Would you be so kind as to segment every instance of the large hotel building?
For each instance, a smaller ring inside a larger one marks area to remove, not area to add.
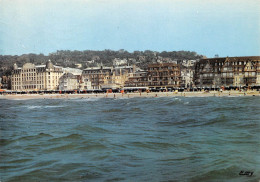
[[[63,72],[62,67],[55,66],[51,63],[50,59],[46,64],[47,65],[35,65],[31,63],[28,63],[24,64],[20,69],[15,63],[14,68],[12,74],[11,80],[12,90],[26,90],[30,91],[37,90],[58,90],[59,80],[59,79],[63,74]]]
[[[236,57],[216,58],[212,58],[202,59],[196,63],[195,67],[195,71],[194,82],[197,87],[211,87],[216,88],[224,86],[225,87],[235,87],[248,86],[252,87],[256,86],[260,86],[260,56],[252,56],[248,57]]]
[[[148,83],[149,87],[154,88],[175,88],[180,87],[181,81],[181,74],[180,65],[173,63],[156,63],[152,64],[149,64],[148,67],[148,75],[147,73]]]

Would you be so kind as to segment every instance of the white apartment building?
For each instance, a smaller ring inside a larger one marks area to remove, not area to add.
[[[63,74],[63,72],[62,67],[56,66],[54,66],[50,60],[48,61],[47,61],[46,65],[35,65],[31,63],[27,63],[23,65],[23,66],[19,68],[16,64],[14,64],[14,68],[12,72],[11,81],[12,90],[18,91],[22,91],[53,90],[57,90],[58,88],[59,83],[59,79]]]

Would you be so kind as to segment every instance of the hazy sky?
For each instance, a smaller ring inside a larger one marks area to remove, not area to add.
[[[4,55],[8,54],[41,53],[47,54],[59,50],[99,50],[110,49],[115,50],[124,49],[131,52],[135,50],[174,51],[182,50],[195,51],[208,57],[213,57],[216,53],[220,56],[241,56],[260,55],[260,0],[0,0],[0,54]]]

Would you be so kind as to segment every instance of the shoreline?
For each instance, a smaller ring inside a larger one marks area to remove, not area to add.
[[[4,95],[0,95],[0,100],[2,99],[15,100],[20,99],[18,100],[39,99],[73,99],[94,98],[133,98],[148,97],[146,98],[155,97],[227,97],[256,96],[260,96],[260,92],[258,91],[249,91],[245,92],[233,91],[225,91],[221,92],[217,91],[213,91],[211,92],[177,92],[179,93],[173,92],[152,92],[148,93],[144,92],[140,93],[111,93],[85,94],[41,94],[43,95],[37,94],[16,94]]]

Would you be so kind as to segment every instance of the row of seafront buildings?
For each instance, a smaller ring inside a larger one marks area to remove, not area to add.
[[[167,87],[176,88],[180,87],[181,81],[181,76],[180,65],[173,63],[156,63],[148,65],[148,70],[144,71],[134,65],[130,66],[119,66],[107,67],[103,66],[87,68],[83,70],[74,72],[79,69],[63,68],[62,67],[53,65],[50,60],[44,65],[35,65],[31,63],[26,63],[20,68],[15,64],[12,72],[11,81],[11,87],[13,91],[27,91],[50,90],[98,90],[111,89],[134,88],[163,88]]]
[[[149,64],[146,70],[142,70],[134,65],[130,66],[122,66],[106,67],[102,66],[96,67],[91,67],[83,70],[79,70],[54,66],[50,60],[44,65],[35,65],[31,63],[27,63],[20,67],[19,69],[15,63],[11,78],[11,90],[18,91],[56,90],[90,90],[139,88],[162,89],[174,89],[182,87],[187,88],[195,87],[206,88],[211,88],[230,87],[237,88],[247,86],[259,88],[260,86],[260,56],[253,56],[249,57],[233,57],[219,58],[201,59],[193,65],[185,66],[175,63],[157,63]]]

